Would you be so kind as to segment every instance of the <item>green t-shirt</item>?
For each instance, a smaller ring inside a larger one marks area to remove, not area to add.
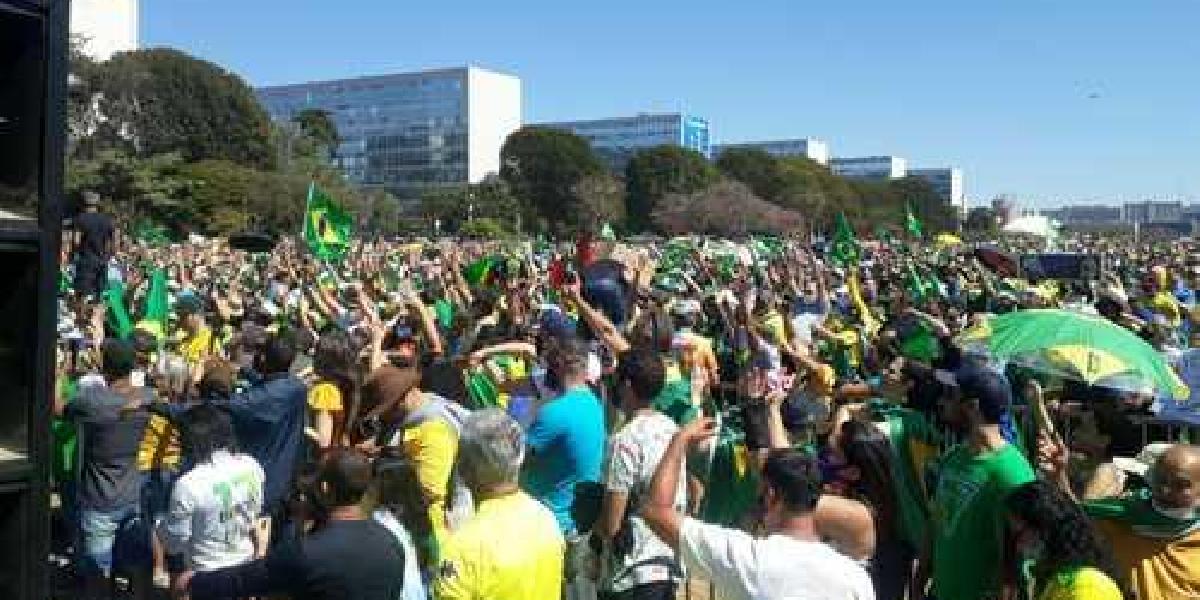
[[[1002,449],[975,456],[966,445],[958,445],[950,449],[940,463],[939,478],[934,499],[934,540],[932,569],[935,593],[940,600],[981,600],[997,597],[1002,587],[1003,559],[1001,551],[1007,512],[1004,505],[1007,496],[1016,488],[1036,478],[1032,468],[1016,446],[1007,443]]]
[[[687,425],[698,416],[699,410],[692,404],[690,378],[682,377],[673,381],[667,382],[660,393],[652,399],[651,406],[667,416],[679,426]]]

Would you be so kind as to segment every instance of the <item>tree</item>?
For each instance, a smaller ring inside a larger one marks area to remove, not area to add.
[[[652,215],[659,201],[668,194],[690,194],[707,188],[719,179],[719,171],[698,152],[673,145],[663,145],[638,151],[629,161],[625,170],[627,187],[626,208],[630,229],[634,231],[644,231],[652,225]]]
[[[514,230],[519,219],[517,217],[518,204],[515,198],[509,193],[507,183],[496,178],[475,184],[428,188],[421,196],[421,214],[429,222],[439,220],[443,232],[457,232],[472,218],[490,218],[498,221],[511,223]]]
[[[507,238],[509,233],[503,222],[495,218],[483,217],[474,219],[463,226],[460,231],[464,235],[471,237],[489,240],[498,240]]]
[[[956,208],[938,194],[929,182],[916,177],[908,177],[888,182],[899,203],[898,211],[901,217],[909,206],[928,232],[953,230],[957,228],[958,215]]]
[[[779,162],[777,158],[762,150],[754,148],[733,148],[722,152],[715,165],[725,177],[744,183],[758,198],[767,199],[780,197],[784,184]]]
[[[298,125],[302,133],[315,143],[318,147],[323,149],[327,159],[331,157],[337,146],[339,139],[337,127],[328,111],[313,108],[300,111],[291,120]]]
[[[576,231],[597,231],[606,223],[622,223],[626,216],[624,199],[625,189],[620,180],[607,172],[584,177],[572,187],[572,208],[569,212],[566,222]]]
[[[142,219],[173,225],[186,221],[193,217],[192,208],[181,200],[195,182],[187,176],[181,158],[175,153],[154,155],[143,159],[132,156],[120,149],[108,149],[97,152],[93,158],[72,160],[66,174],[65,188],[68,196],[78,200],[86,192],[95,192],[105,201],[107,210],[122,217],[127,226]]]
[[[272,160],[268,139],[270,121],[251,89],[238,77],[213,64],[172,49],[156,48],[118,54],[91,71],[88,82],[100,117],[91,138],[101,147],[126,147],[140,157],[175,151],[186,161],[223,159],[250,166],[269,167]]]
[[[570,231],[578,223],[573,223],[570,212],[577,202],[574,191],[584,177],[603,174],[606,168],[593,152],[586,140],[572,133],[541,127],[524,127],[508,136],[501,150],[502,167],[501,176],[513,194],[527,203],[529,215],[557,232]]]
[[[963,228],[967,232],[987,236],[994,236],[998,230],[997,214],[990,206],[978,206],[970,209],[967,213]]]
[[[655,224],[665,232],[674,235],[697,233],[733,237],[756,233],[786,234],[800,230],[804,224],[803,217],[799,213],[776,206],[756,196],[745,183],[729,180],[723,180],[706,189],[690,194],[670,194],[663,198],[653,216]]]

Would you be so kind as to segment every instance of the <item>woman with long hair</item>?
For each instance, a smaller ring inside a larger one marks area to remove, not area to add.
[[[1034,559],[1035,597],[1039,600],[1120,600],[1125,597],[1133,598],[1108,549],[1082,509],[1052,484],[1037,479],[1013,491],[1006,501],[1010,523],[1019,547],[1025,555]]]
[[[308,401],[316,446],[321,450],[345,445],[346,426],[358,406],[361,380],[358,364],[359,346],[350,334],[339,328],[331,327],[322,332],[316,344],[313,361],[313,371],[317,379],[309,392]]]
[[[416,468],[412,462],[389,448],[375,461],[377,507],[372,515],[374,519],[389,529],[396,537],[405,552],[404,583],[402,600],[426,600],[426,585],[437,560],[436,543],[429,515],[429,503],[418,478]]]
[[[894,473],[897,466],[889,439],[874,423],[851,419],[842,424],[839,439],[841,452],[846,462],[841,474],[851,483],[851,494],[870,507],[875,527],[875,549],[868,568],[878,599],[904,599],[912,571],[912,565],[916,555],[916,532],[908,531],[900,496],[903,492],[897,485]]]

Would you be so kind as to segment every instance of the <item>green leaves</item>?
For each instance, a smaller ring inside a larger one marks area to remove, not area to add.
[[[532,216],[546,224],[555,233],[566,234],[599,225],[588,221],[598,214],[610,212],[608,202],[611,179],[607,182],[594,178],[586,182],[589,177],[606,175],[606,168],[585,139],[572,133],[543,127],[525,127],[508,136],[501,150],[502,178],[508,183],[513,194],[527,206]]]
[[[632,231],[645,231],[652,227],[652,215],[663,198],[669,194],[689,194],[705,190],[719,179],[720,173],[699,152],[670,145],[664,145],[638,151],[630,160],[625,169],[626,189],[626,211]]]

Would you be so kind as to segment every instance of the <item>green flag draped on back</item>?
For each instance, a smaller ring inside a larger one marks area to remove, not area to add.
[[[751,453],[746,446],[743,433],[735,428],[723,427],[713,442],[715,444],[701,514],[705,521],[729,527],[737,525],[743,516],[753,508],[758,497],[758,477],[749,464]]]
[[[835,235],[832,243],[831,256],[835,262],[844,267],[853,265],[858,263],[860,252],[859,244],[843,213],[839,213],[837,217]]]
[[[923,228],[921,223],[912,210],[911,203],[906,204],[905,225],[905,229],[913,236],[917,238],[921,238],[923,234]]]
[[[315,183],[311,183],[308,191],[304,229],[304,237],[311,253],[322,260],[341,259],[349,248],[353,228],[351,216],[338,204],[318,188]]]
[[[157,339],[161,340],[165,339],[168,329],[169,304],[167,280],[165,270],[161,268],[155,268],[151,275],[150,286],[147,295],[142,319],[136,326],[155,335]]]
[[[109,280],[107,289],[101,294],[106,307],[106,319],[110,328],[116,333],[117,337],[127,339],[134,329],[133,324],[124,300],[124,285],[118,280]]]

